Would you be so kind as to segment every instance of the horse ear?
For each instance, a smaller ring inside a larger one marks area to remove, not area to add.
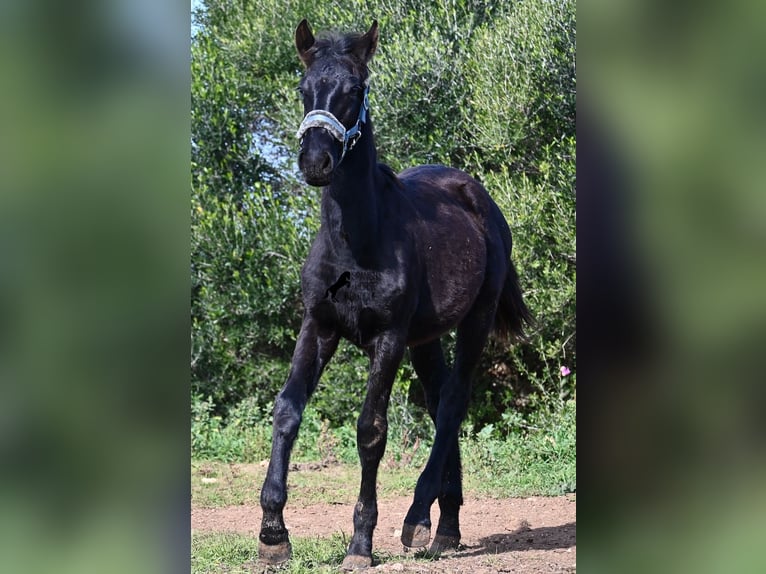
[[[377,20],[374,20],[369,30],[362,36],[356,42],[353,50],[355,55],[364,63],[368,63],[376,51],[378,39],[378,24]]]
[[[295,43],[299,56],[305,67],[308,67],[313,59],[313,53],[310,52],[311,47],[315,44],[315,40],[307,20],[304,18],[297,27],[295,34]]]

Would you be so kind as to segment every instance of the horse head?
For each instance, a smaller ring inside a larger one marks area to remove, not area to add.
[[[304,118],[297,133],[300,143],[298,165],[307,183],[314,186],[327,186],[331,181],[336,168],[361,137],[363,126],[367,123],[368,99],[368,63],[376,50],[378,38],[378,25],[376,20],[365,34],[330,35],[316,40],[305,18],[296,29],[295,44],[300,58],[306,70],[298,86],[304,104]]]

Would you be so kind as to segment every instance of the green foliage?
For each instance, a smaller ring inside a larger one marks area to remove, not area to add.
[[[489,408],[484,417],[478,417],[478,423],[492,422],[508,408],[532,410],[542,407],[560,410],[565,400],[575,395],[575,376],[562,377],[559,370],[563,365],[576,372],[576,239],[575,216],[575,139],[571,137],[558,144],[545,147],[540,163],[541,172],[537,177],[513,176],[507,167],[484,176],[486,184],[505,213],[514,232],[514,259],[521,275],[525,300],[537,322],[528,341],[509,347],[493,346],[485,358],[476,386],[479,393],[492,389],[492,401],[483,402]]]
[[[254,396],[263,403],[272,400],[286,376],[295,333],[300,323],[300,286],[298,262],[305,258],[308,248],[314,197],[308,195],[279,193],[269,184],[258,182],[235,204],[205,193],[205,186],[192,199],[192,391],[212,396],[216,404],[232,405],[246,396]]]
[[[472,57],[466,62],[464,80],[470,88],[470,105],[462,108],[467,133],[471,138],[466,142],[480,170],[493,172],[510,168],[513,173],[538,174],[542,172],[540,164],[545,158],[547,147],[575,134],[575,4],[573,0],[551,1],[527,0],[509,4],[507,15],[478,30],[473,39]]]
[[[248,397],[230,409],[225,417],[214,412],[215,405],[211,399],[196,395],[192,397],[191,454],[192,460],[212,460],[230,462],[258,463],[269,458],[271,443],[271,419],[263,414],[264,406],[253,397]],[[333,463],[342,462],[354,464],[358,461],[355,418],[336,416],[333,421],[321,413],[318,406],[312,402],[304,412],[300,430],[292,454],[292,461]],[[415,424],[412,411],[403,389],[393,395],[401,395],[400,402],[389,409],[389,426],[387,455],[392,465],[415,462],[424,463],[429,451],[433,433],[431,421]],[[273,403],[267,403],[264,407],[270,412]],[[342,425],[337,420],[345,420]]]
[[[341,341],[334,357],[326,369],[310,404],[316,411],[321,418],[331,420],[331,425],[335,427],[351,422],[355,422],[362,408],[363,391],[366,387],[369,361],[364,353],[346,341]]]
[[[462,450],[463,456],[465,488],[490,496],[502,496],[506,494],[517,496],[538,494],[557,495],[576,491],[576,402],[567,400],[558,411],[551,413],[540,411],[527,419],[512,411],[507,411],[496,425],[487,425],[477,433],[464,435]]]
[[[263,425],[254,424],[256,418],[248,407],[252,403],[252,399],[248,399],[232,410],[225,424],[222,417],[213,413],[214,404],[209,398],[204,400],[199,396],[194,396],[192,402],[191,443],[191,457],[197,459],[213,459],[225,461],[251,461],[262,460],[269,457],[271,438],[270,429]]]
[[[487,425],[475,432],[465,431],[460,439],[466,489],[488,496],[554,495],[576,491],[576,401],[566,399],[556,411],[539,409],[527,416],[513,410],[506,411],[496,423]],[[211,403],[196,397],[193,405],[192,440],[192,456],[195,475],[216,478],[222,486],[207,487],[203,491],[194,486],[195,505],[241,504],[252,500],[252,484],[261,481],[263,476],[243,478],[226,466],[201,461],[260,463],[269,457],[271,429],[268,421],[256,421],[251,400],[234,408],[227,424],[219,417],[210,413]],[[355,424],[350,423],[334,428],[310,406],[306,410],[292,457],[293,462],[319,462],[323,464],[349,464],[352,471],[342,473],[324,484],[335,496],[354,501],[358,476],[358,461]],[[399,494],[411,492],[420,471],[426,463],[431,446],[432,426],[414,427],[410,421],[389,416],[388,443],[380,477],[381,492]],[[295,473],[290,480],[292,492],[297,496],[303,494],[314,500],[321,495],[302,473]],[[419,429],[428,436],[421,439],[413,429]],[[259,472],[265,473],[265,466],[258,465]],[[392,474],[384,470],[396,469]]]
[[[500,416],[512,409],[527,417],[539,412],[558,414],[575,391],[575,376],[561,377],[561,365],[576,371],[575,302],[576,253],[575,232],[575,1],[522,0],[511,4],[485,0],[424,1],[358,0],[318,3],[301,0],[207,0],[195,19],[198,26],[192,40],[192,392],[213,401],[209,412],[225,427],[232,408],[251,396],[254,421],[268,421],[272,401],[287,376],[290,356],[301,317],[299,270],[318,224],[318,192],[301,184],[295,172],[295,129],[303,112],[294,89],[302,69],[293,45],[294,26],[306,16],[315,31],[331,29],[365,31],[376,17],[382,29],[378,52],[371,65],[371,108],[381,159],[398,169],[425,162],[439,162],[463,168],[479,178],[500,206],[514,233],[514,256],[525,297],[538,322],[527,341],[516,346],[492,343],[477,374],[470,420],[476,430],[490,423],[507,432]],[[326,372],[312,401],[316,431],[329,433],[352,427],[359,412],[367,374],[367,358],[349,345],[342,345]],[[412,368],[404,363],[392,397],[389,418],[409,430],[411,442],[430,433],[430,419],[415,404],[422,404]],[[353,445],[352,437],[340,437],[341,443]]]

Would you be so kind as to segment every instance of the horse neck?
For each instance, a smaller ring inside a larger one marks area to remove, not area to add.
[[[361,264],[370,263],[369,259],[372,249],[379,236],[379,201],[381,181],[371,124],[369,120],[365,125],[361,137],[354,148],[348,152],[336,169],[332,181],[323,194],[323,223],[328,229],[335,242],[348,245],[355,259]]]

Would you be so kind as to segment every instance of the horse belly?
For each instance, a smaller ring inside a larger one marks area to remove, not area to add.
[[[459,324],[472,307],[484,281],[486,266],[486,253],[483,245],[470,245],[476,238],[464,239],[464,246],[426,261],[426,271],[418,305],[412,320],[408,338],[411,344],[423,343],[440,336]]]

